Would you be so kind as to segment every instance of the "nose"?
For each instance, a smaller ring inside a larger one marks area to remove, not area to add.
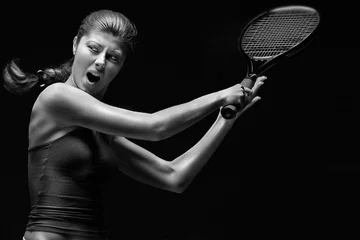
[[[105,68],[105,56],[102,55],[104,54],[100,55],[99,56],[96,60],[95,63],[96,70],[101,71]]]

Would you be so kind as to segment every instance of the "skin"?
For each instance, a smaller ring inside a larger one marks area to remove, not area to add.
[[[245,93],[239,83],[223,90],[205,95],[186,103],[175,106],[153,113],[141,113],[118,108],[104,104],[101,100],[109,85],[120,71],[126,58],[122,51],[122,41],[109,34],[94,31],[79,40],[75,38],[73,42],[74,62],[71,75],[65,83],[56,83],[49,86],[40,94],[33,107],[29,128],[29,147],[37,146],[56,139],[79,127],[92,129],[99,146],[101,154],[112,161],[124,173],[137,180],[155,187],[178,193],[182,193],[209,160],[239,116],[261,98],[255,96],[266,78],[262,77],[257,79],[252,89],[245,88]],[[245,96],[250,103],[233,119],[225,120],[220,114],[207,132],[193,147],[173,160],[165,160],[132,142],[128,138],[156,141],[168,138],[192,125],[223,106],[228,104],[239,103]],[[71,237],[53,233],[43,232],[26,232],[24,236],[28,240],[61,240],[65,239],[82,240],[82,237]],[[90,70],[100,76],[100,80],[95,84],[90,83],[85,75]]]
[[[122,49],[122,41],[110,34],[93,31],[88,36],[86,35],[81,38],[79,44],[77,44],[77,37],[74,38],[73,43],[74,63],[72,69],[72,74],[66,82],[69,85],[80,89],[99,99],[101,99],[105,93],[108,86],[123,67],[126,57]],[[92,84],[87,80],[86,73],[90,71],[95,73],[100,76],[99,82],[95,84]]]

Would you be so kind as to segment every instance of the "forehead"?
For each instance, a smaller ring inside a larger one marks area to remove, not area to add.
[[[92,31],[87,35],[83,36],[83,37],[80,42],[85,43],[85,44],[89,42],[94,42],[98,44],[102,45],[102,47],[107,47],[113,50],[118,50],[122,52],[123,45],[123,41],[119,38],[112,35],[112,34],[96,31]]]

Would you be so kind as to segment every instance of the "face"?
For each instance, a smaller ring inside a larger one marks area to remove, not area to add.
[[[122,49],[122,41],[110,34],[96,31],[92,31],[89,35],[86,35],[81,38],[78,44],[76,43],[77,39],[74,39],[73,47],[74,55],[75,53],[74,62],[72,68],[72,73],[69,79],[70,84],[96,97],[102,97],[108,86],[121,69],[126,57],[124,52]]]

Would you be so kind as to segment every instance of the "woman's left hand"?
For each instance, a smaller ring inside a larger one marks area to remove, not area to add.
[[[258,77],[255,82],[252,89],[245,87],[243,87],[244,94],[243,101],[242,100],[244,106],[236,115],[233,119],[235,120],[243,113],[248,109],[254,104],[261,99],[258,95],[257,97],[257,93],[262,85],[264,84],[264,81],[268,78],[264,76],[260,76],[262,77]],[[221,108],[220,111],[221,113]]]

